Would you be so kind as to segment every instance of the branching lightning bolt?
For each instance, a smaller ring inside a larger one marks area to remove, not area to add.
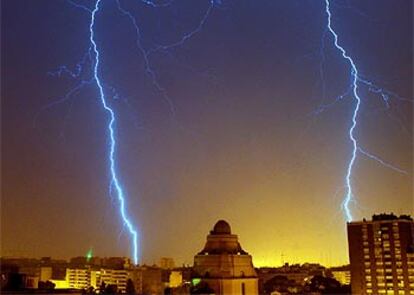
[[[348,222],[352,221],[353,217],[349,206],[354,198],[352,183],[352,175],[353,169],[357,155],[358,147],[358,143],[354,133],[357,123],[358,114],[360,107],[361,99],[358,93],[358,80],[360,79],[358,75],[358,70],[352,58],[348,55],[346,51],[339,43],[339,39],[338,35],[332,26],[331,22],[332,16],[330,8],[330,0],[325,0],[325,8],[327,16],[327,28],[333,37],[335,47],[340,51],[342,56],[350,65],[351,83],[353,97],[356,102],[354,107],[351,121],[352,121],[348,134],[349,134],[349,138],[352,143],[352,154],[347,167],[345,179],[346,194],[342,204]]]
[[[101,102],[103,107],[108,114],[110,119],[109,120],[108,129],[110,142],[109,159],[110,164],[111,184],[115,189],[118,199],[120,207],[120,211],[122,219],[128,230],[132,241],[132,250],[133,260],[136,265],[138,262],[138,235],[137,231],[126,213],[125,198],[123,189],[118,177],[116,169],[116,149],[117,145],[115,135],[115,129],[116,117],[113,109],[109,105],[106,98],[101,80],[99,76],[100,54],[95,39],[95,34],[94,30],[96,13],[99,11],[99,7],[101,0],[97,0],[91,14],[91,20],[89,28],[90,30],[90,40],[95,57],[93,72],[94,79],[99,92]]]
[[[408,172],[387,162],[382,159],[381,158],[366,151],[360,147],[358,147],[358,151],[362,154],[371,159],[390,169],[402,174],[408,174]]]
[[[348,222],[353,220],[353,218],[350,207],[350,203],[355,200],[352,184],[352,173],[358,152],[382,165],[399,173],[408,174],[406,171],[389,163],[365,150],[360,147],[354,133],[357,126],[361,102],[361,98],[358,92],[358,84],[368,87],[368,91],[379,95],[383,101],[388,110],[390,107],[390,102],[391,98],[401,101],[409,102],[413,103],[413,100],[402,97],[395,93],[382,88],[360,75],[357,67],[351,56],[347,52],[341,44],[340,46],[338,33],[332,28],[332,15],[330,5],[330,0],[325,0],[325,9],[327,17],[327,24],[324,33],[328,32],[332,35],[335,47],[341,54],[342,58],[349,63],[351,80],[347,91],[343,94],[337,97],[335,101],[331,103],[322,105],[317,111],[318,114],[346,96],[351,95],[355,101],[354,107],[353,109],[350,127],[348,131],[349,138],[352,144],[352,154],[347,166],[345,178],[345,186],[346,192],[342,204],[346,218]]]
[[[89,36],[90,46],[80,62],[72,69],[66,66],[61,66],[56,70],[48,73],[49,75],[57,77],[65,76],[78,81],[75,86],[68,91],[64,96],[53,101],[42,108],[35,118],[35,122],[38,115],[43,111],[70,100],[76,94],[84,87],[88,85],[94,85],[98,88],[100,101],[109,118],[107,128],[109,140],[109,152],[108,156],[109,160],[110,182],[109,193],[116,195],[119,205],[120,214],[124,224],[128,231],[131,241],[132,255],[134,263],[138,264],[138,232],[127,214],[125,194],[117,172],[117,163],[116,152],[117,148],[116,129],[116,116],[115,112],[108,102],[107,96],[105,93],[103,83],[99,73],[101,61],[98,47],[95,36],[95,22],[97,13],[98,13],[103,0],[96,0],[92,9],[80,4],[72,0],[65,0],[74,7],[82,10],[90,15],[89,32]],[[175,115],[175,108],[165,89],[158,81],[155,71],[151,66],[149,56],[157,51],[168,50],[182,45],[188,40],[201,31],[216,2],[212,0],[209,0],[210,5],[197,26],[192,30],[184,34],[176,41],[168,45],[158,45],[154,49],[146,50],[141,43],[141,32],[136,19],[130,12],[121,6],[120,0],[115,0],[119,11],[123,14],[128,17],[135,29],[136,35],[136,44],[143,57],[145,64],[145,70],[147,74],[151,79],[154,86],[168,103],[172,114]],[[158,3],[148,0],[139,0],[143,3],[154,8],[160,8],[169,6],[174,0],[170,0],[163,3]]]
[[[136,37],[136,46],[138,50],[141,54],[144,60],[145,66],[145,70],[147,74],[150,78],[154,86],[161,94],[163,98],[168,104],[170,108],[171,113],[174,117],[176,114],[176,109],[173,102],[168,94],[166,89],[162,86],[158,79],[155,71],[151,65],[150,56],[155,53],[162,50],[166,51],[182,45],[188,40],[201,31],[212,11],[215,3],[214,0],[209,0],[210,4],[207,9],[202,18],[196,27],[192,30],[186,33],[178,40],[170,44],[164,45],[159,45],[152,49],[146,50],[142,44],[141,40],[142,38],[141,30],[138,24],[136,17],[130,12],[126,8],[122,7],[120,0],[116,0],[117,5],[120,12],[129,19],[134,28]],[[144,3],[153,7],[165,7],[171,4],[172,0],[163,4],[155,4],[154,2],[150,1],[143,0]]]

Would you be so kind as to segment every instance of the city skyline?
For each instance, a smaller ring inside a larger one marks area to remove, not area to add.
[[[16,256],[65,258],[82,255],[92,248],[98,256],[132,256],[131,237],[120,216],[116,185],[109,188],[114,179],[108,164],[108,117],[99,101],[99,90],[94,83],[101,80],[103,92],[116,117],[117,150],[115,168],[125,191],[126,213],[137,230],[140,262],[149,264],[161,257],[175,257],[177,264],[191,263],[212,223],[222,218],[229,221],[257,266],[281,265],[284,261],[292,263],[318,262],[330,267],[347,264],[346,215],[342,210],[346,193],[344,181],[352,152],[349,130],[355,104],[348,88],[350,68],[334,43],[333,34],[327,34],[326,2],[331,4],[332,26],[339,35],[341,44],[357,63],[361,81],[359,121],[354,133],[360,143],[352,175],[354,199],[349,205],[356,221],[380,211],[413,215],[413,88],[412,1],[401,0],[399,6],[387,1],[289,1],[281,2],[229,1],[172,2],[164,7],[153,7],[145,1],[96,1],[97,17],[90,21],[94,6],[87,1],[42,1],[40,5],[19,0],[2,2],[2,189],[1,256]],[[141,45],[149,54],[136,49],[136,29],[126,11],[136,18],[141,32]],[[95,46],[91,64],[85,62],[92,41]],[[157,80],[149,74],[148,61]],[[98,52],[101,56],[99,67],[95,61]],[[88,80],[94,70],[96,82]],[[78,82],[87,84],[77,89]]]

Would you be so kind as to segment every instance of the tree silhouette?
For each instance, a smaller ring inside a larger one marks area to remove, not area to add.
[[[133,281],[130,279],[127,280],[126,289],[126,294],[133,295],[137,294],[136,293],[135,287]]]

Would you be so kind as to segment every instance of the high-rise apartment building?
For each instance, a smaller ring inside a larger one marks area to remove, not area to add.
[[[392,214],[381,214],[379,215],[374,215],[371,221],[366,220],[348,223],[348,237],[351,277],[352,294],[386,294],[403,295],[414,294],[414,222],[412,218],[408,216],[402,216],[398,217]]]

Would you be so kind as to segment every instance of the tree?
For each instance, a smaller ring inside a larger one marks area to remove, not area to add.
[[[126,289],[126,294],[128,294],[132,295],[136,294],[136,292],[134,284],[132,280],[130,279],[127,280]]]
[[[190,291],[190,294],[201,294],[205,295],[210,294],[215,294],[214,290],[210,288],[208,284],[206,282],[202,282],[198,284],[197,285],[192,287]]]
[[[269,294],[274,291],[282,292],[286,293],[290,290],[299,287],[294,280],[289,280],[286,276],[280,275],[276,275],[276,276],[270,279],[264,283],[264,290],[266,294]]]
[[[105,289],[104,294],[117,294],[117,285],[113,284],[108,284]]]
[[[349,286],[342,286],[338,281],[333,278],[326,277],[318,275],[312,278],[307,286],[307,290],[311,292],[319,292],[323,294],[350,294]]]
[[[43,282],[44,281],[39,281],[38,285],[38,289],[49,290],[51,290],[55,288],[55,284],[53,282],[49,281]]]
[[[104,294],[106,286],[105,282],[103,280],[99,288],[99,292],[100,294]]]

